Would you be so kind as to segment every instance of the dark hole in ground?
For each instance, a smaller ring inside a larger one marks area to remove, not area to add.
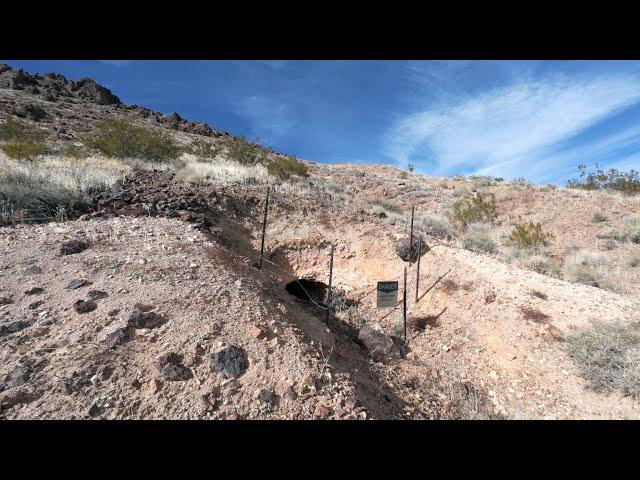
[[[325,304],[328,287],[326,284],[310,279],[298,279],[291,282],[287,283],[285,287],[288,293],[295,296],[300,299],[308,301],[311,299],[316,303],[323,306]]]

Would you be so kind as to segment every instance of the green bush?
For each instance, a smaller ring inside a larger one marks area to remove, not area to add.
[[[640,244],[640,215],[634,215],[627,218],[624,224],[619,229],[613,229],[606,233],[598,234],[598,238],[611,238],[619,241]]]
[[[607,221],[607,217],[602,213],[601,212],[597,212],[593,214],[592,218],[592,222],[597,223],[599,223]]]
[[[110,118],[100,122],[97,126],[98,133],[96,137],[87,139],[86,143],[106,155],[123,159],[129,158],[160,162],[174,160],[178,158],[182,152],[171,136],[167,134],[154,132],[134,125],[129,121],[115,118]]]
[[[219,146],[201,139],[196,139],[186,148],[187,152],[200,157],[213,159],[216,158],[219,153],[221,153],[222,148]]]
[[[248,165],[267,164],[268,158],[271,151],[267,148],[260,145],[254,142],[250,142],[241,136],[239,137],[234,137],[230,140],[228,140],[228,155],[230,159],[242,164]]]
[[[453,220],[461,230],[466,230],[470,223],[489,222],[493,223],[497,217],[497,207],[494,194],[488,194],[486,198],[483,194],[477,193],[468,198],[460,200],[454,203],[452,207],[452,216]]]
[[[85,159],[90,155],[86,147],[72,144],[66,144],[60,147],[59,152],[61,156],[70,158],[79,159]]]
[[[20,139],[16,139],[6,143],[0,147],[5,154],[10,158],[17,160],[31,160],[38,156],[47,152],[47,147],[45,143],[41,142],[31,142]]]
[[[293,175],[304,177],[309,176],[307,167],[304,163],[292,156],[282,157],[278,156],[270,160],[267,164],[267,170],[269,174],[284,180],[288,179]]]
[[[375,206],[373,207],[378,207],[389,212],[400,214],[402,211],[401,207],[396,203],[390,200],[388,200],[379,197],[375,197],[367,200],[369,204]]]
[[[567,187],[588,190],[597,190],[608,189],[622,192],[629,195],[640,194],[640,173],[633,169],[627,172],[621,172],[616,169],[611,169],[605,171],[596,165],[596,170],[587,174],[586,169],[586,165],[582,164],[578,166],[580,173],[578,178],[572,179],[567,182]]]
[[[547,245],[554,239],[554,235],[551,233],[542,231],[541,223],[530,221],[527,223],[517,223],[508,238],[508,244],[522,248],[531,248],[543,245]]]

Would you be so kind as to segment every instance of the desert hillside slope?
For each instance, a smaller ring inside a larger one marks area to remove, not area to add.
[[[109,157],[94,151],[74,159],[55,149],[62,142],[82,142],[98,120],[118,114],[124,108],[116,96],[89,80],[71,82],[59,76],[36,77],[0,66],[0,119],[19,118],[27,128],[45,131],[51,150],[29,161],[0,154],[0,198],[4,205],[0,234],[0,415],[4,418],[277,418],[298,419],[561,418],[639,418],[640,369],[637,329],[640,322],[640,252],[634,228],[640,212],[639,198],[606,191],[582,191],[481,177],[433,178],[386,166],[306,163],[307,175],[270,169],[279,156],[269,149],[262,163],[237,162],[229,135],[182,119],[176,123],[135,106],[128,117],[137,125],[169,133],[185,146],[205,140],[216,148],[189,152],[170,162]],[[376,309],[376,282],[402,279],[405,266],[408,272],[408,330],[405,342],[401,309]],[[459,225],[454,209],[475,198],[494,203],[494,216]],[[532,221],[554,236],[527,248],[508,239],[516,226]],[[416,263],[402,260],[412,207],[415,211],[414,236],[422,240],[419,278]],[[258,269],[266,186],[271,186],[263,268]],[[334,248],[331,310],[325,318],[330,246]]]

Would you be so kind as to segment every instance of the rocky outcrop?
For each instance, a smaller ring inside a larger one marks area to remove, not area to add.
[[[32,75],[20,69],[15,69],[5,64],[0,64],[0,114],[11,115],[37,122],[53,123],[60,138],[70,138],[68,130],[76,130],[83,133],[90,129],[93,122],[108,117],[125,113],[133,118],[138,118],[165,128],[188,133],[210,137],[230,136],[227,132],[216,130],[203,122],[184,119],[177,112],[167,115],[136,105],[126,105],[107,88],[87,77],[77,81],[70,80],[60,74],[50,73],[43,75],[36,74]],[[21,92],[22,95],[9,97],[6,101],[2,97],[2,89]]]

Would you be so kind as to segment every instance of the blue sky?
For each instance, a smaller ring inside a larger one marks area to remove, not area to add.
[[[260,140],[280,151],[318,162],[384,163],[405,168],[410,161],[418,172],[429,175],[482,174],[511,178],[523,177],[535,182],[561,184],[576,175],[579,162],[623,169],[640,168],[640,61],[116,61],[105,61],[4,61],[12,66],[39,73],[56,72],[75,80],[87,75],[109,88],[124,101],[167,113],[175,111],[188,119],[205,121],[213,127]]]

